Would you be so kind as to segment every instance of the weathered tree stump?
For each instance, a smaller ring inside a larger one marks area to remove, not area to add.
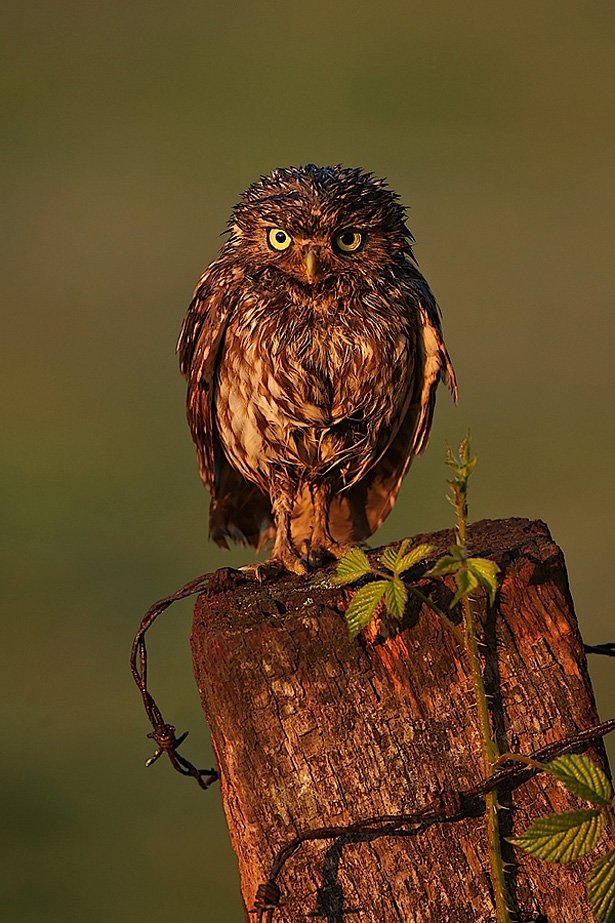
[[[408,812],[421,807],[441,791],[468,789],[482,777],[479,735],[470,680],[456,643],[429,608],[414,606],[397,637],[349,640],[343,615],[349,594],[330,585],[332,567],[305,578],[289,576],[261,586],[248,582],[197,600],[192,638],[195,671],[221,774],[222,796],[232,842],[238,857],[245,910],[252,908],[258,884],[266,880],[277,850],[307,828],[352,823],[372,815]],[[542,522],[513,519],[478,522],[468,532],[473,553],[494,559],[502,570],[496,606],[482,611],[488,686],[493,697],[500,748],[527,753],[598,722],[562,553]],[[432,826],[422,832],[404,836],[350,836],[341,840],[306,844],[287,863],[279,879],[282,896],[274,921],[292,923],[310,918],[405,923],[480,923],[494,919],[483,816]],[[577,923],[590,919],[584,883],[594,855],[562,867],[518,854],[519,864],[511,888],[521,919]],[[582,806],[550,778],[542,775],[502,796],[510,808],[505,833],[522,832],[539,814]],[[451,531],[416,537],[443,550],[454,541]],[[591,754],[605,766],[604,750],[599,743]],[[446,605],[446,587],[437,598]]]

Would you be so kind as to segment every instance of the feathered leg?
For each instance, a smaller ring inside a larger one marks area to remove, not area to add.
[[[347,544],[340,544],[332,537],[329,527],[329,513],[333,491],[333,485],[329,482],[322,482],[311,487],[314,523],[310,545],[310,561],[317,564],[329,558],[339,558],[352,546]]]
[[[292,539],[291,526],[291,517],[298,486],[296,480],[283,470],[272,473],[269,491],[272,517],[274,521],[276,532],[271,557],[266,561],[253,565],[246,565],[240,568],[242,572],[261,581],[277,575],[284,570],[303,575],[307,573],[307,567]]]
[[[287,570],[299,574],[305,574],[307,570],[306,566],[293,542],[291,532],[291,515],[298,486],[287,477],[277,477],[271,484],[271,498],[272,512],[276,528],[276,536],[271,557],[267,563],[279,563]]]

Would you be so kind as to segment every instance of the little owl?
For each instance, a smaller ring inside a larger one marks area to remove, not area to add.
[[[440,378],[457,395],[454,371],[443,340],[438,306],[412,255],[413,236],[405,224],[405,210],[384,182],[358,169],[309,166],[279,169],[248,187],[229,219],[229,239],[198,281],[178,342],[181,372],[188,379],[187,412],[202,478],[211,492],[210,535],[221,546],[231,539],[259,547],[273,538],[270,566],[305,574],[306,565],[339,556],[348,546],[372,535],[391,511],[410,463],[427,445]]]

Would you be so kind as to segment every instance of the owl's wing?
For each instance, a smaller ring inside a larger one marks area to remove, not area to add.
[[[199,468],[202,479],[211,492],[210,517],[210,536],[217,544],[227,547],[227,538],[259,547],[272,537],[273,531],[269,499],[253,485],[248,482],[228,463],[216,432],[214,407],[216,372],[227,324],[233,312],[234,300],[229,295],[230,285],[221,285],[212,265],[204,274],[197,285],[179,336],[177,347],[181,374],[188,380],[187,401],[187,417],[196,449]]]
[[[413,456],[420,455],[426,446],[429,437],[435,404],[437,385],[442,380],[447,385],[455,402],[458,398],[458,389],[454,369],[443,339],[439,308],[428,286],[424,284],[419,287],[418,309],[419,313],[419,347],[420,351],[419,372],[415,380],[415,397],[409,409],[412,419],[417,419],[410,445],[410,457],[401,475],[402,479]],[[420,373],[422,367],[422,377]]]
[[[232,301],[224,296],[224,288],[213,284],[211,266],[199,280],[180,332],[177,347],[181,374],[188,380],[187,403],[187,417],[196,448],[199,468],[203,481],[211,490],[214,486],[216,463],[220,451],[213,423],[213,404],[216,367],[225,332],[232,310]]]
[[[447,384],[455,401],[458,395],[455,373],[443,339],[438,306],[426,283],[416,285],[416,299],[413,306],[419,315],[418,346],[410,404],[398,430],[385,453],[374,468],[357,484],[335,498],[331,508],[330,525],[333,536],[340,542],[361,541],[375,532],[390,513],[399,493],[403,479],[413,459],[425,449],[431,428],[438,384],[442,380]]]

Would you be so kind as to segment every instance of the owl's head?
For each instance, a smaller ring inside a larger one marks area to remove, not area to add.
[[[249,187],[234,210],[229,222],[230,236],[227,246],[251,273],[266,269],[308,286],[323,284],[332,277],[361,276],[372,278],[375,270],[382,271],[411,254],[412,236],[405,223],[405,210],[385,182],[359,169],[338,167],[307,166],[278,169]]]

